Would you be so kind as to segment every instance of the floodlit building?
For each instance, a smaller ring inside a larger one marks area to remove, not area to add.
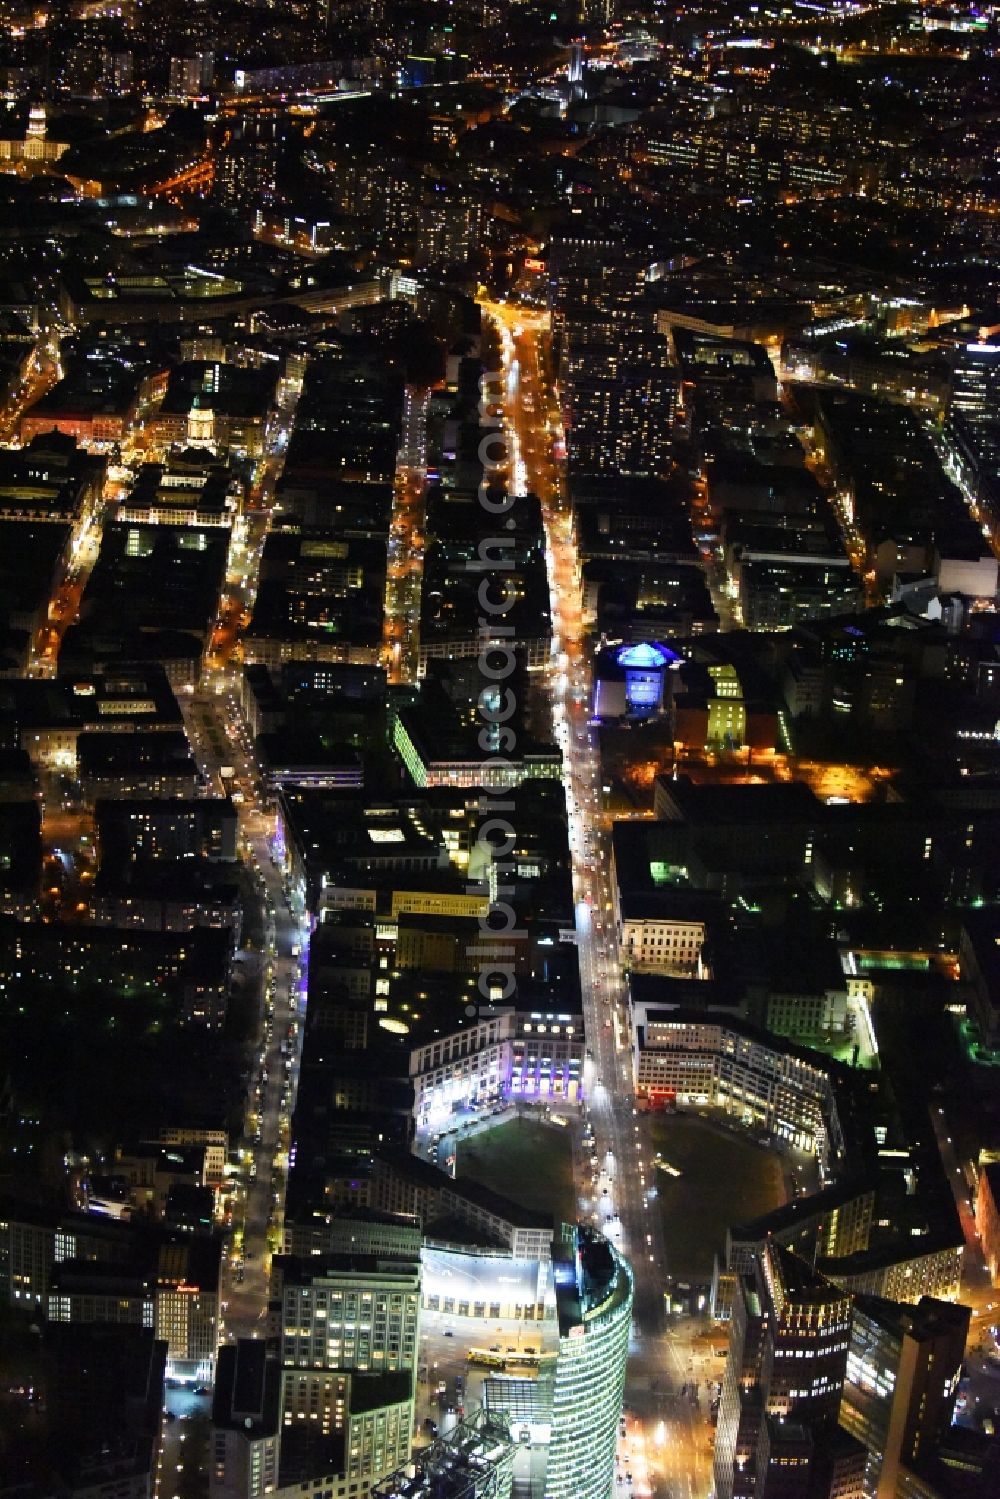
[[[714,909],[701,893],[693,898],[684,890],[669,888],[651,894],[623,891],[619,897],[622,961],[632,972],[707,979],[709,971],[702,953],[709,931],[706,909]]]
[[[583,1092],[584,1032],[580,1010],[560,997],[543,1009],[544,994],[535,1000],[516,1006],[491,1007],[490,1013],[468,1025],[437,1033],[410,1049],[410,1074],[414,1088],[414,1116],[421,1127],[440,1128],[457,1106],[470,1107],[518,1097],[579,1103]]]
[[[219,1296],[221,1251],[219,1240],[180,1233],[176,1237],[166,1238],[160,1244],[155,1267],[156,1287],[156,1336],[167,1343],[168,1367],[175,1373],[199,1379],[211,1378],[219,1342],[220,1303]]]
[[[636,718],[654,716],[664,711],[669,704],[669,673],[677,668],[681,658],[666,646],[645,640],[602,651],[597,660],[595,674],[594,714],[602,719]]]
[[[825,1171],[834,1169],[845,1153],[844,1137],[837,1105],[837,1069],[818,1052],[809,1051],[738,1020],[684,1009],[668,1010],[645,1004],[633,1006],[634,1054],[637,1096],[655,1106],[660,1102],[712,1103],[801,1149],[817,1153]]]

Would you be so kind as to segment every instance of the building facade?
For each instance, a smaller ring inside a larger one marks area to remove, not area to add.
[[[637,1096],[650,1102],[713,1103],[801,1149],[816,1153],[825,1170],[842,1156],[844,1148],[831,1074],[818,1053],[808,1053],[737,1021],[642,1005],[633,1006],[635,1076]]]
[[[982,1251],[994,1286],[1000,1284],[1000,1163],[990,1163],[981,1167],[978,1180],[976,1204],[976,1222],[980,1236]]]
[[[852,1312],[849,1353],[839,1423],[863,1444],[868,1451],[867,1491],[871,1499],[893,1499],[898,1492],[902,1467],[915,1463],[929,1455],[950,1419],[960,1376],[971,1314],[969,1309],[924,1297],[916,1306],[858,1296]]]
[[[585,1047],[582,1019],[580,1014],[495,1008],[476,1024],[445,1034],[411,1049],[410,1074],[414,1088],[414,1117],[419,1128],[439,1128],[456,1106],[475,1107],[508,1099],[527,1098],[577,1103],[582,1100]]]
[[[752,1273],[738,1276],[729,1354],[723,1381],[714,1462],[716,1499],[747,1499],[757,1492],[758,1472],[768,1470],[768,1431],[777,1423],[793,1423],[806,1427],[813,1436],[835,1429],[846,1368],[851,1320],[851,1296],[813,1272],[805,1261],[769,1241],[756,1258]],[[798,1447],[794,1465],[799,1466],[804,1448]],[[797,1492],[809,1492],[803,1483]]]
[[[271,1346],[261,1339],[242,1339],[219,1349],[213,1404],[209,1476],[209,1499],[257,1499],[274,1491],[277,1484],[277,1443],[280,1364]]]
[[[373,1484],[408,1461],[412,1436],[418,1345],[421,1271],[419,1257],[333,1253],[302,1259],[280,1256],[273,1264],[279,1301],[281,1379],[279,1485],[309,1485],[337,1495],[365,1495]]]
[[[573,1234],[568,1256],[557,1261],[555,1271],[559,1332],[559,1346],[554,1379],[551,1433],[547,1456],[544,1499],[606,1499],[613,1489],[619,1422],[621,1417],[633,1301],[633,1278],[630,1266],[606,1240],[585,1237],[582,1230]]]

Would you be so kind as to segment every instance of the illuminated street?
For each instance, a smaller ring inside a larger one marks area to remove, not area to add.
[[[250,1144],[243,1154],[234,1215],[232,1248],[225,1270],[224,1340],[262,1335],[266,1310],[271,1249],[279,1242],[290,1123],[297,1077],[304,1000],[300,978],[302,956],[296,957],[292,948],[305,942],[305,933],[291,912],[271,848],[273,820],[259,791],[234,699],[203,695],[186,700],[188,734],[205,771],[217,781],[226,755],[234,765],[244,800],[240,808],[240,833],[248,870],[259,885],[264,923],[264,951],[247,957],[261,992],[261,1028],[251,1085],[246,1134]],[[291,1045],[288,1069],[281,1045],[290,1039]]]
[[[0,443],[7,443],[16,438],[21,416],[51,388],[61,376],[58,358],[58,337],[55,333],[37,345],[26,378],[0,409]]]
[[[425,540],[423,533],[426,480],[426,421],[429,392],[408,386],[404,394],[402,442],[396,472],[388,553],[383,649],[389,682],[407,682],[416,680],[422,569]]]
[[[264,948],[245,955],[248,977],[259,993],[259,1027],[244,1132],[248,1145],[243,1149],[233,1208],[233,1234],[224,1267],[223,1340],[262,1336],[267,1304],[271,1253],[280,1243],[291,1119],[297,1082],[305,1001],[302,977],[308,933],[292,912],[273,851],[274,813],[259,773],[234,691],[242,657],[241,634],[251,615],[258,584],[261,557],[301,382],[284,383],[270,449],[261,463],[244,511],[234,522],[225,585],[211,642],[206,651],[206,669],[202,691],[180,698],[189,738],[200,765],[216,792],[226,788],[238,806],[240,844],[247,870],[259,889]]]
[[[286,448],[302,386],[299,380],[287,380],[279,387],[278,408],[267,452],[257,465],[254,480],[241,511],[234,517],[225,583],[220,599],[218,612],[205,653],[205,684],[219,690],[236,682],[242,657],[241,634],[250,621],[257,590],[261,556],[273,513],[275,487],[284,467]]]
[[[554,725],[565,759],[565,782],[577,910],[577,933],[587,1039],[592,1056],[587,1071],[590,1117],[602,1170],[592,1210],[595,1222],[631,1260],[635,1276],[635,1302],[626,1404],[640,1418],[650,1452],[659,1454],[649,1465],[651,1493],[697,1499],[706,1494],[711,1466],[706,1412],[670,1393],[683,1383],[682,1357],[664,1330],[664,1258],[649,1147],[642,1118],[634,1104],[628,1025],[613,918],[607,840],[602,813],[602,788],[596,742],[589,720],[590,668],[583,649],[578,564],[569,509],[561,479],[561,417],[544,372],[546,316],[493,302],[485,307],[500,332],[507,397],[505,412],[510,471],[515,489],[538,493],[545,522],[554,636],[550,684]],[[662,1422],[663,1441],[655,1443]]]

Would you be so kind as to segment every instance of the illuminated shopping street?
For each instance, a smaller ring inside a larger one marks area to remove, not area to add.
[[[485,308],[498,329],[503,358],[510,471],[515,485],[539,495],[545,520],[554,639],[549,679],[554,726],[565,758],[565,781],[577,911],[577,935],[588,1047],[589,1114],[601,1167],[592,1202],[596,1221],[633,1264],[636,1290],[626,1403],[644,1435],[651,1492],[679,1499],[701,1499],[707,1494],[711,1461],[706,1401],[699,1405],[676,1394],[687,1381],[686,1345],[666,1330],[662,1238],[656,1202],[656,1178],[642,1114],[635,1109],[629,1039],[609,879],[609,846],[602,813],[603,795],[596,741],[590,721],[590,667],[583,650],[579,566],[561,472],[564,450],[560,409],[547,375],[547,316],[518,307],[491,303]]]

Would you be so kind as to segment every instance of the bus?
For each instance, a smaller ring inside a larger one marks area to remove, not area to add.
[[[539,1355],[532,1351],[525,1351],[472,1348],[468,1354],[468,1364],[493,1370],[517,1377],[530,1379],[537,1378],[540,1360]]]
[[[495,1351],[478,1348],[471,1348],[468,1353],[468,1363],[473,1366],[491,1369],[503,1369],[506,1362],[504,1354],[500,1351]]]

